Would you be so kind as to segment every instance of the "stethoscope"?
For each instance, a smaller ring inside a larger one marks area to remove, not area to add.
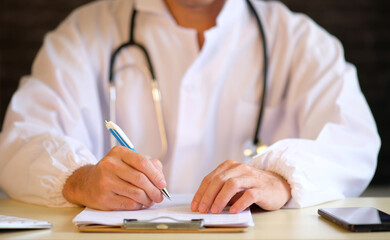
[[[134,67],[143,72],[150,81],[154,106],[157,118],[157,122],[159,131],[162,152],[160,156],[152,156],[161,159],[165,157],[168,145],[164,117],[162,109],[161,94],[150,57],[146,49],[142,44],[138,43],[134,40],[134,28],[137,12],[137,10],[133,7],[130,28],[130,36],[129,41],[121,45],[115,50],[111,56],[109,68],[109,99],[110,103],[109,108],[109,113],[111,121],[116,122],[116,89],[114,77],[114,72],[115,62],[118,55],[123,49],[130,47],[135,47],[142,51],[145,56],[147,62],[147,66],[138,66],[135,64],[130,64],[125,67]],[[254,15],[257,23],[262,41],[264,69],[263,74],[263,86],[260,106],[255,133],[254,134],[253,139],[247,141],[244,146],[243,152],[244,160],[247,162],[255,156],[262,153],[268,146],[259,139],[261,122],[262,124],[264,106],[265,104],[268,70],[267,47],[265,36],[265,34],[262,23],[258,14],[249,0],[246,1],[251,11]],[[115,146],[115,138],[111,137],[111,147]]]

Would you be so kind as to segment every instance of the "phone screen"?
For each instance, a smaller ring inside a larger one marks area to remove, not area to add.
[[[323,217],[352,231],[366,232],[375,231],[390,231],[390,215],[386,213],[375,208],[369,207],[350,207],[348,208],[322,208],[318,210],[319,215]]]

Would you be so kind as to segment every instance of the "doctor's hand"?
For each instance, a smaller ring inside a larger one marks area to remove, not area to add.
[[[125,147],[119,146],[115,146],[97,165],[86,165],[76,170],[66,181],[62,192],[64,196],[69,202],[101,210],[112,210],[116,209],[127,210],[134,210],[152,206],[154,202],[160,203],[163,199],[160,189],[166,187],[166,182],[162,170],[162,163],[156,159],[149,159]]]
[[[205,177],[200,186],[193,199],[191,206],[191,211],[198,211],[202,213],[220,213],[227,205],[232,204],[230,208],[230,213],[238,213],[244,210],[254,203],[266,210],[277,210],[284,206],[291,196],[291,192],[290,187],[286,180],[277,174],[267,171],[260,170],[239,162],[228,160],[221,164],[212,172]]]

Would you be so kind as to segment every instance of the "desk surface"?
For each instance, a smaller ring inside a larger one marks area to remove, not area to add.
[[[48,221],[53,224],[53,228],[46,230],[28,230],[8,231],[0,230],[0,239],[91,239],[160,239],[236,239],[339,239],[390,239],[390,232],[360,233],[353,233],[343,229],[334,224],[329,222],[318,216],[317,209],[323,207],[351,207],[368,206],[375,207],[383,211],[390,213],[390,198],[354,198],[330,202],[317,206],[301,209],[284,209],[272,212],[259,212],[253,213],[253,218],[256,226],[249,228],[245,233],[179,234],[167,234],[101,233],[80,233],[72,223],[72,220],[83,208],[50,208],[27,204],[8,199],[0,199],[0,214],[20,217],[31,218]]]

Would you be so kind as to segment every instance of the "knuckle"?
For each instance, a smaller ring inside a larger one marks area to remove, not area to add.
[[[228,164],[234,164],[235,162],[236,161],[230,159],[225,162]]]
[[[226,183],[227,187],[230,189],[237,189],[239,188],[239,184],[237,179],[233,178],[231,178],[227,180]]]
[[[140,199],[144,197],[145,195],[144,191],[138,188],[134,189],[132,189],[130,193],[133,198],[136,199]]]
[[[241,171],[243,171],[247,172],[253,170],[251,169],[253,168],[248,165],[244,164],[240,164],[239,167]]]
[[[226,180],[226,175],[223,173],[218,174],[217,176],[215,176],[213,180],[219,183],[224,183]]]
[[[141,170],[145,170],[150,168],[150,164],[149,160],[145,157],[141,155],[138,155],[136,163],[139,169]]]
[[[101,191],[106,192],[110,190],[112,185],[112,181],[108,178],[106,177],[102,177],[99,181],[98,185]]]
[[[211,179],[211,175],[207,175],[202,181],[202,185],[208,185],[210,183]]]
[[[114,154],[118,154],[119,152],[123,151],[123,147],[118,145],[114,146],[111,150],[110,153]]]
[[[246,191],[246,197],[248,198],[253,202],[255,202],[256,198],[257,195],[255,190],[254,189],[250,189]]]
[[[237,163],[236,161],[232,160],[226,160],[225,163],[227,165],[233,165]]]
[[[227,160],[225,161],[218,166],[217,169],[219,168],[223,168],[230,165],[230,161],[232,160]]]
[[[160,174],[156,174],[155,176],[154,174],[153,181],[153,182],[158,183],[162,182],[164,179],[164,177]]]
[[[152,159],[151,160],[155,166],[156,166],[161,169],[163,168],[163,166],[160,160],[154,158]]]
[[[110,157],[106,157],[102,159],[98,164],[98,166],[102,169],[106,169],[110,170],[116,168],[116,162],[114,158]]]
[[[134,173],[133,177],[134,185],[138,186],[142,186],[145,185],[146,180],[146,176],[142,173],[141,172],[137,172],[135,173]]]

